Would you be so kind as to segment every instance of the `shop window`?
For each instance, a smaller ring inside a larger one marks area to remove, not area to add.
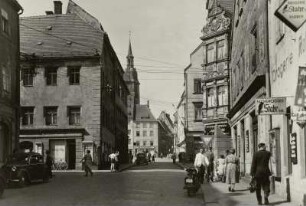
[[[81,112],[81,108],[79,107],[73,106],[69,106],[68,109],[69,121],[69,125],[80,125]]]
[[[68,67],[69,79],[69,84],[72,85],[79,85],[80,83],[80,67]]]
[[[46,68],[45,72],[46,74],[45,73],[46,77],[46,85],[52,86],[56,86],[57,84],[57,68]]]
[[[22,125],[33,125],[34,119],[34,107],[23,107],[21,108],[22,118]]]
[[[45,107],[44,110],[45,120],[45,124],[48,125],[57,125],[57,107]]]

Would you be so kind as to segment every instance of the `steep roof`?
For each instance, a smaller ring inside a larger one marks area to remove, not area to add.
[[[153,114],[152,113],[148,105],[136,105],[136,121],[157,121]]]
[[[83,19],[78,15],[74,13],[68,14],[59,14],[38,16],[24,17],[20,19],[20,43],[21,53],[32,54],[43,57],[62,57],[85,56],[95,56],[101,54],[104,32],[102,29],[95,28],[90,22]]]

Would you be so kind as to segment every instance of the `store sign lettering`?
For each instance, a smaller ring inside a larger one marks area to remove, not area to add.
[[[293,164],[297,164],[298,159],[297,158],[297,137],[296,133],[292,133],[290,136],[290,147],[291,153],[290,151],[291,159],[291,160]]]
[[[285,0],[281,6],[276,10],[275,15],[279,18],[294,31],[296,31],[305,23],[306,19],[306,0]]]
[[[256,99],[255,104],[255,108],[257,116],[258,115],[274,115],[285,114],[286,112],[286,98],[284,97],[274,97],[274,98]]]
[[[275,68],[272,69],[272,81],[274,82],[278,79],[282,78],[284,73],[285,73],[288,68],[293,64],[293,53],[290,53],[286,58],[282,60],[280,65],[279,65]]]

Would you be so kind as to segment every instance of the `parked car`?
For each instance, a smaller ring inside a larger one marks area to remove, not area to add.
[[[7,181],[7,183],[13,183],[13,182],[17,183],[22,187],[32,182],[42,180],[40,181],[46,182],[49,180],[49,176],[47,172],[47,167],[44,162],[43,156],[38,153],[34,153],[32,152],[28,153],[20,152],[21,153],[16,153],[12,155],[10,155],[7,161],[3,167]]]
[[[143,164],[148,165],[148,161],[146,157],[146,154],[144,153],[138,153],[136,156],[136,162],[135,160],[136,165],[142,165]]]
[[[4,190],[6,186],[6,180],[4,172],[1,168],[0,170],[0,198],[3,194]]]

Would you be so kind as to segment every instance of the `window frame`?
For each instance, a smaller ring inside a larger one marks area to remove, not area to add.
[[[48,126],[57,126],[58,124],[58,107],[56,106],[46,106],[48,107],[44,107],[44,113],[45,125]],[[50,123],[48,123],[48,119],[49,115],[48,113],[50,113]]]
[[[81,107],[79,106],[68,106],[67,111],[68,109],[68,121],[69,125],[73,126],[74,125],[81,125]]]
[[[194,94],[202,94],[201,79],[199,78],[195,78],[194,81]]]
[[[35,107],[21,107],[21,114],[22,114],[21,118],[21,122],[22,126],[30,126],[34,124],[34,113]]]
[[[57,75],[58,77],[57,72],[58,68],[56,67],[47,67],[45,68],[46,84],[48,86],[57,86]]]
[[[4,34],[8,36],[10,35],[10,29],[8,13],[2,8],[1,9],[1,29]]]
[[[202,109],[203,103],[201,102],[193,102],[194,108],[194,120],[197,121],[202,121]]]
[[[68,69],[69,81],[69,85],[80,85],[80,78],[81,66],[69,66]]]
[[[211,44],[207,44],[206,47],[206,63],[208,64],[216,61],[215,50],[216,49],[214,44],[216,43],[209,43]],[[211,58],[213,59],[210,59]]]
[[[217,56],[217,60],[222,60],[226,58],[225,55],[225,40],[223,39],[218,41],[217,40],[216,48]],[[221,46],[218,45],[222,42],[223,42],[223,45]],[[220,58],[219,55],[221,52],[222,54],[222,55]],[[221,50],[222,52],[219,51]]]

